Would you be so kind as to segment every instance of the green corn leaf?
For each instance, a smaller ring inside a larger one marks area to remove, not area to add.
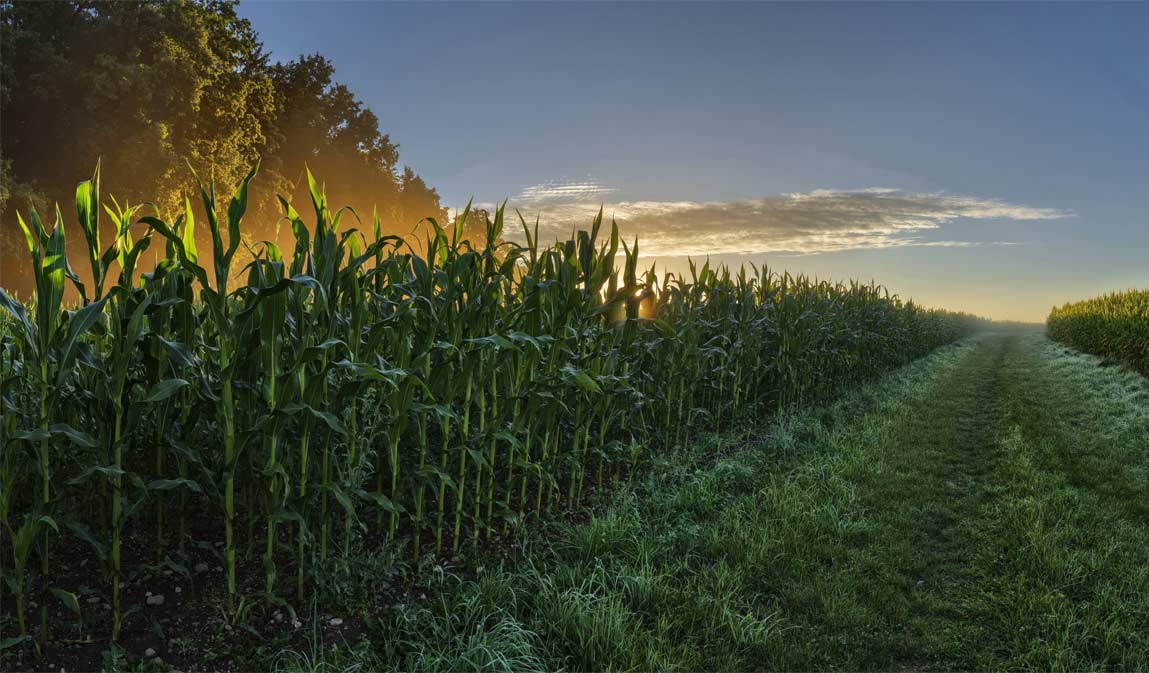
[[[386,511],[401,514],[407,511],[402,505],[379,493],[369,492],[361,489],[356,491],[356,495],[360,498],[369,502],[381,508]]]
[[[284,414],[291,415],[302,413],[307,413],[325,424],[333,431],[342,436],[347,436],[348,432],[346,428],[335,414],[318,410],[309,405],[298,403],[293,403],[283,407],[280,411]]]
[[[121,477],[127,474],[126,471],[113,465],[108,466],[93,466],[86,469],[78,475],[67,482],[68,485],[79,485],[86,481],[94,475],[100,475],[112,481],[116,477]]]
[[[25,642],[30,642],[34,640],[32,636],[28,635],[23,635],[19,636],[16,636],[0,639],[0,652],[17,646]]]
[[[202,488],[197,482],[187,479],[158,479],[147,483],[146,490],[153,491],[167,491],[179,488],[185,488],[196,493],[203,493]]]
[[[23,430],[13,433],[12,437],[30,442],[38,442],[48,439],[55,439],[64,438],[79,446],[90,448],[97,446],[96,442],[90,435],[63,423],[57,423],[44,428],[39,428],[25,431]]]
[[[186,259],[192,263],[198,263],[198,251],[195,240],[195,220],[194,213],[189,199],[186,195],[184,198],[184,217],[182,221],[183,225],[180,234],[180,239],[183,245],[183,253]]]
[[[166,379],[155,384],[148,392],[142,402],[149,403],[158,402],[167,399],[189,385],[189,381],[178,379]]]
[[[563,368],[563,372],[569,376],[583,391],[591,393],[600,393],[601,390],[597,383],[583,370],[568,365]]]
[[[149,336],[155,339],[159,342],[177,367],[184,368],[194,367],[198,365],[198,360],[192,349],[185,344],[174,341],[170,341],[162,336],[151,332]]]
[[[0,305],[11,315],[18,321],[23,330],[25,345],[32,349],[32,353],[34,357],[38,357],[37,351],[39,339],[36,328],[29,319],[26,311],[23,305],[13,299],[0,287]]]
[[[343,509],[348,518],[362,526],[358,521],[355,507],[349,496],[338,485],[332,484],[326,484],[319,487],[320,489],[331,493],[337,502]]]
[[[101,561],[105,561],[108,556],[108,550],[105,544],[95,539],[88,528],[83,523],[70,520],[64,525],[70,530],[74,536],[88,544],[95,552]]]
[[[56,587],[50,587],[49,591],[55,596],[71,611],[78,616],[82,616],[79,602],[75,594]]]
[[[60,344],[57,357],[59,363],[56,380],[57,385],[63,385],[69,372],[72,361],[75,355],[76,344],[95,325],[102,315],[104,306],[108,299],[107,295],[98,300],[72,313],[69,321],[67,334]]]

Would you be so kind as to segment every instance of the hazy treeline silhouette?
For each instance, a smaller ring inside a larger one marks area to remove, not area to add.
[[[48,223],[54,222],[54,203],[71,204],[77,176],[88,175],[99,158],[113,197],[135,203],[150,202],[167,214],[182,206],[183,194],[196,194],[186,160],[205,178],[213,175],[221,193],[229,193],[254,162],[261,161],[244,234],[252,241],[275,237],[280,210],[274,196],[284,194],[297,204],[308,202],[304,165],[323,181],[334,204],[352,204],[368,220],[376,207],[386,230],[407,234],[420,218],[443,215],[438,193],[399,160],[398,146],[380,129],[379,119],[345,86],[336,82],[333,65],[319,53],[288,62],[271,62],[250,22],[236,15],[236,1],[193,0],[130,2],[20,2],[0,0],[0,285],[25,297],[32,284],[24,243],[15,215],[34,206]]]

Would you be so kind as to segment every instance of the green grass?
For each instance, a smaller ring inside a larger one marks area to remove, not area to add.
[[[1145,670],[1149,639],[1149,518],[1146,512],[1149,383],[1134,374],[1073,353],[1034,334],[988,336],[945,349],[827,407],[813,409],[761,426],[750,436],[716,435],[658,461],[648,474],[619,490],[589,522],[565,527],[516,560],[449,590],[441,604],[407,608],[371,635],[359,661],[370,668],[522,670],[986,670]]]

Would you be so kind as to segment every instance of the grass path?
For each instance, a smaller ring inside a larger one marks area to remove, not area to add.
[[[1016,339],[988,339],[963,355],[959,363],[932,385],[928,393],[908,403],[891,429],[889,438],[878,446],[879,461],[850,474],[861,490],[865,510],[873,525],[874,535],[864,541],[865,546],[877,545],[883,552],[880,562],[893,584],[875,587],[875,600],[891,600],[887,621],[903,627],[887,653],[878,652],[870,664],[902,670],[932,669],[978,648],[988,637],[982,606],[968,599],[986,579],[987,571],[969,552],[983,542],[978,528],[995,496],[989,482],[1000,457],[995,438],[1001,415],[1002,363],[1016,352]]]
[[[1149,670],[1149,381],[1088,356],[1072,353],[1036,334],[991,334],[939,352],[825,407],[812,409],[755,429],[750,436],[712,437],[654,466],[645,476],[617,493],[591,521],[558,531],[513,560],[458,585],[446,577],[442,603],[400,610],[350,659],[411,670],[471,669],[508,670]]]

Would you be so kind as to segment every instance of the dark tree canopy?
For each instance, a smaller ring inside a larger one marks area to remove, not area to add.
[[[134,203],[151,202],[163,213],[173,214],[193,185],[187,161],[204,177],[214,176],[221,191],[230,190],[257,159],[262,162],[244,235],[254,240],[273,237],[278,216],[277,191],[305,205],[305,165],[327,185],[332,204],[353,204],[361,214],[375,207],[392,232],[408,231],[422,217],[442,215],[438,194],[408,168],[400,169],[398,147],[380,128],[379,119],[345,86],[335,81],[333,65],[318,53],[287,63],[271,63],[251,23],[236,14],[236,3],[224,0],[179,0],[172,2],[20,2],[0,1],[0,286],[25,291],[28,265],[14,214],[35,206],[48,221],[53,203],[69,204],[76,185],[101,160],[105,193]]]

